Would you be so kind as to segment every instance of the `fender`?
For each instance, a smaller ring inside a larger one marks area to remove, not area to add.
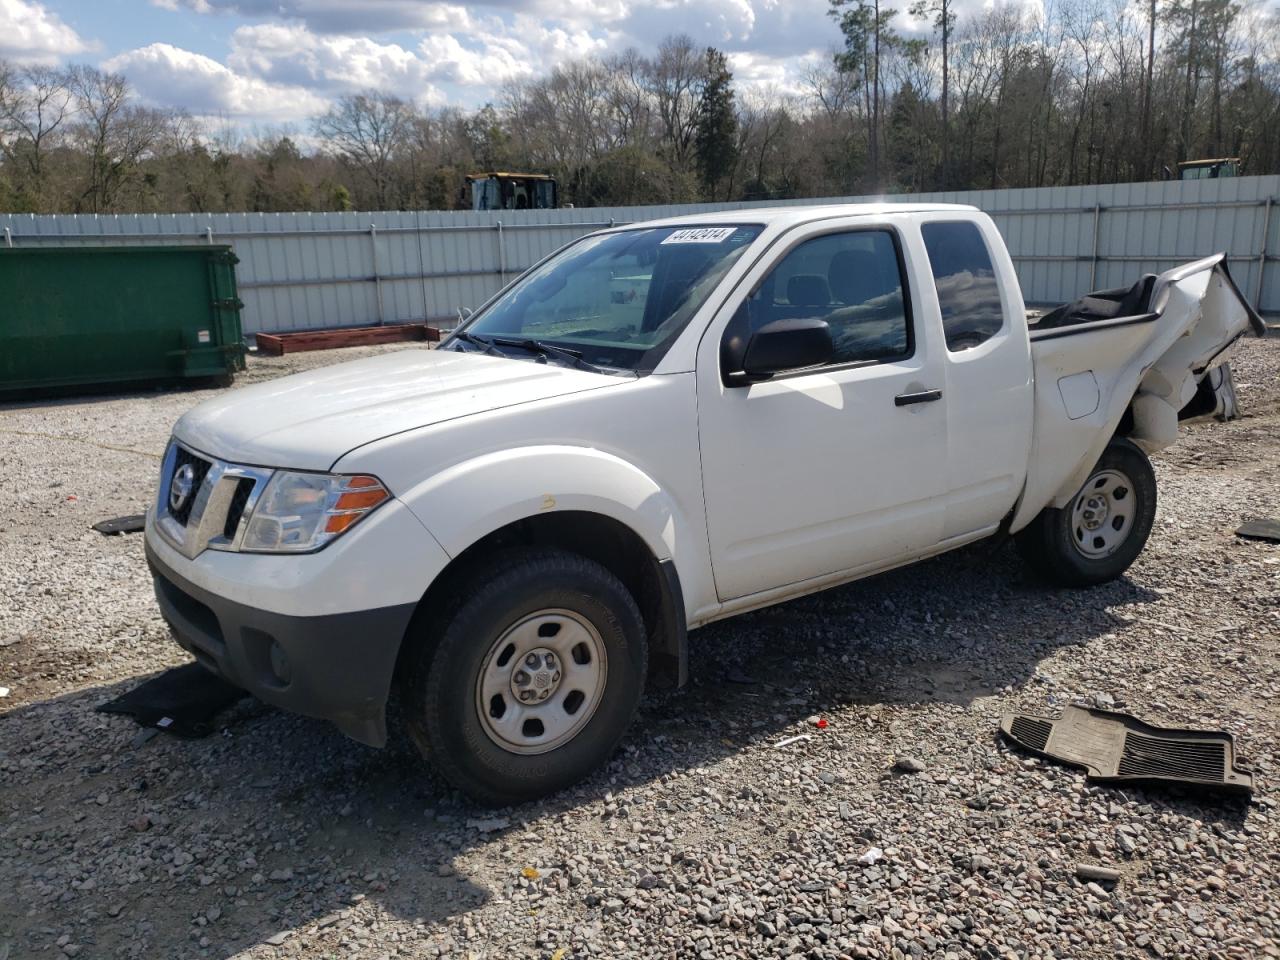
[[[538,445],[491,452],[457,463],[431,476],[399,497],[428,529],[452,559],[489,534],[516,521],[557,511],[583,511],[607,516],[630,528],[644,541],[658,562],[673,561],[680,571],[684,604],[713,591],[705,571],[709,570],[704,532],[692,526],[686,513],[667,491],[639,467],[617,456],[590,448],[567,445]]]

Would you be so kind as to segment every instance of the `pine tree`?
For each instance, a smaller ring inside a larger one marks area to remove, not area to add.
[[[695,142],[698,173],[708,198],[715,200],[717,186],[728,176],[730,194],[738,157],[737,132],[738,128],[732,84],[733,77],[724,54],[713,47],[708,47],[705,56],[705,75],[702,85],[697,111]]]
[[[890,25],[897,10],[881,7],[880,0],[829,0],[829,15],[836,20],[844,36],[844,50],[835,54],[836,69],[854,77],[866,100],[867,134],[867,150],[871,165],[871,188],[876,191],[882,190],[881,151],[883,138],[882,117],[884,98],[881,83],[881,65],[883,53],[899,44],[899,38]]]

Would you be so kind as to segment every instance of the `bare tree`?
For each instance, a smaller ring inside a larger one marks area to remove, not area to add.
[[[809,67],[801,76],[801,82],[808,95],[824,115],[830,118],[847,116],[857,103],[857,82],[849,72],[836,69],[829,66]]]
[[[1143,97],[1142,123],[1141,128],[1144,144],[1150,145],[1152,125],[1152,105],[1157,13],[1157,0],[1148,0],[1148,31],[1146,76]],[[1154,157],[1148,152],[1143,175],[1149,176],[1154,166]]]
[[[375,91],[341,97],[331,110],[315,120],[314,131],[325,143],[328,150],[363,173],[372,183],[374,200],[380,210],[389,208],[392,189],[393,163],[397,154],[406,144],[413,116],[412,108],[398,97]]]
[[[684,174],[691,169],[699,96],[699,86],[704,70],[703,51],[686,35],[670,36],[662,42],[654,59],[649,62],[645,80],[661,125],[663,148],[673,169]]]
[[[36,210],[43,206],[45,194],[45,159],[70,113],[72,98],[66,74],[46,66],[31,66],[19,71],[9,70],[7,78],[0,76],[0,141],[9,157],[17,162],[23,170],[28,198]]]
[[[588,61],[575,61],[557,67],[546,77],[508,87],[505,96],[505,109],[512,126],[536,167],[550,166],[572,171],[580,170],[618,144],[611,120],[609,78],[601,64]]]
[[[612,148],[616,149],[625,145],[644,147],[652,144],[654,108],[646,83],[646,74],[649,68],[648,62],[632,47],[620,54],[606,58],[602,63],[608,86],[606,95],[614,133]]]
[[[167,117],[159,111],[130,105],[128,83],[124,77],[86,66],[76,66],[70,71],[68,83],[74,98],[77,111],[76,136],[88,161],[88,179],[75,206],[96,213],[115,209],[117,200],[138,173],[139,165],[157,143],[166,126]]]
[[[909,9],[913,17],[932,17],[933,26],[940,34],[942,79],[941,93],[942,155],[941,189],[945,190],[949,188],[950,164],[949,110],[950,86],[950,41],[956,22],[956,15],[954,11],[954,0],[914,0]]]
[[[1092,105],[1093,87],[1099,54],[1097,35],[1100,28],[1100,12],[1092,0],[1085,0],[1079,6],[1068,8],[1063,21],[1064,31],[1073,60],[1072,69],[1067,73],[1074,93],[1075,105],[1070,138],[1066,153],[1066,182],[1072,183],[1081,182],[1078,173],[1079,146],[1085,119]]]
[[[128,101],[128,84],[123,76],[103,72],[88,66],[72,67],[69,80],[79,113],[77,135],[87,155],[89,170],[88,182],[80,200],[91,212],[103,212],[108,206],[113,156],[112,145]]]
[[[998,81],[992,118],[994,127],[990,157],[990,187],[994,189],[1001,184],[1001,161],[1006,125],[1005,109],[1016,72],[1020,72],[1027,64],[1025,36],[1026,16],[1022,7],[1008,6],[993,8],[989,21],[989,38],[995,49],[998,66]]]

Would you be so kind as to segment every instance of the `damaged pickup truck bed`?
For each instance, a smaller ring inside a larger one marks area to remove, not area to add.
[[[410,734],[455,785],[497,804],[534,797],[575,782],[608,758],[631,720],[650,672],[684,682],[688,629],[1009,532],[1042,576],[1081,587],[1119,576],[1141,551],[1152,526],[1157,490],[1147,454],[1175,441],[1180,418],[1235,413],[1228,357],[1238,338],[1263,329],[1217,255],[1063,307],[1029,326],[1013,264],[991,219],[970,207],[885,204],[749,210],[626,226],[579,239],[506,286],[436,350],[405,350],[233,391],[192,410],[176,424],[145,535],[159,603],[179,642],[207,666],[268,702],[332,721],[348,735],[377,746],[386,742],[385,702],[397,684]]]

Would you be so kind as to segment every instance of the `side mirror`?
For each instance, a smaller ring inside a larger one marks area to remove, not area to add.
[[[825,320],[813,318],[793,318],[777,320],[767,324],[752,334],[745,351],[742,364],[742,378],[749,382],[768,378],[777,373],[822,364],[831,358],[834,348],[829,326]]]

